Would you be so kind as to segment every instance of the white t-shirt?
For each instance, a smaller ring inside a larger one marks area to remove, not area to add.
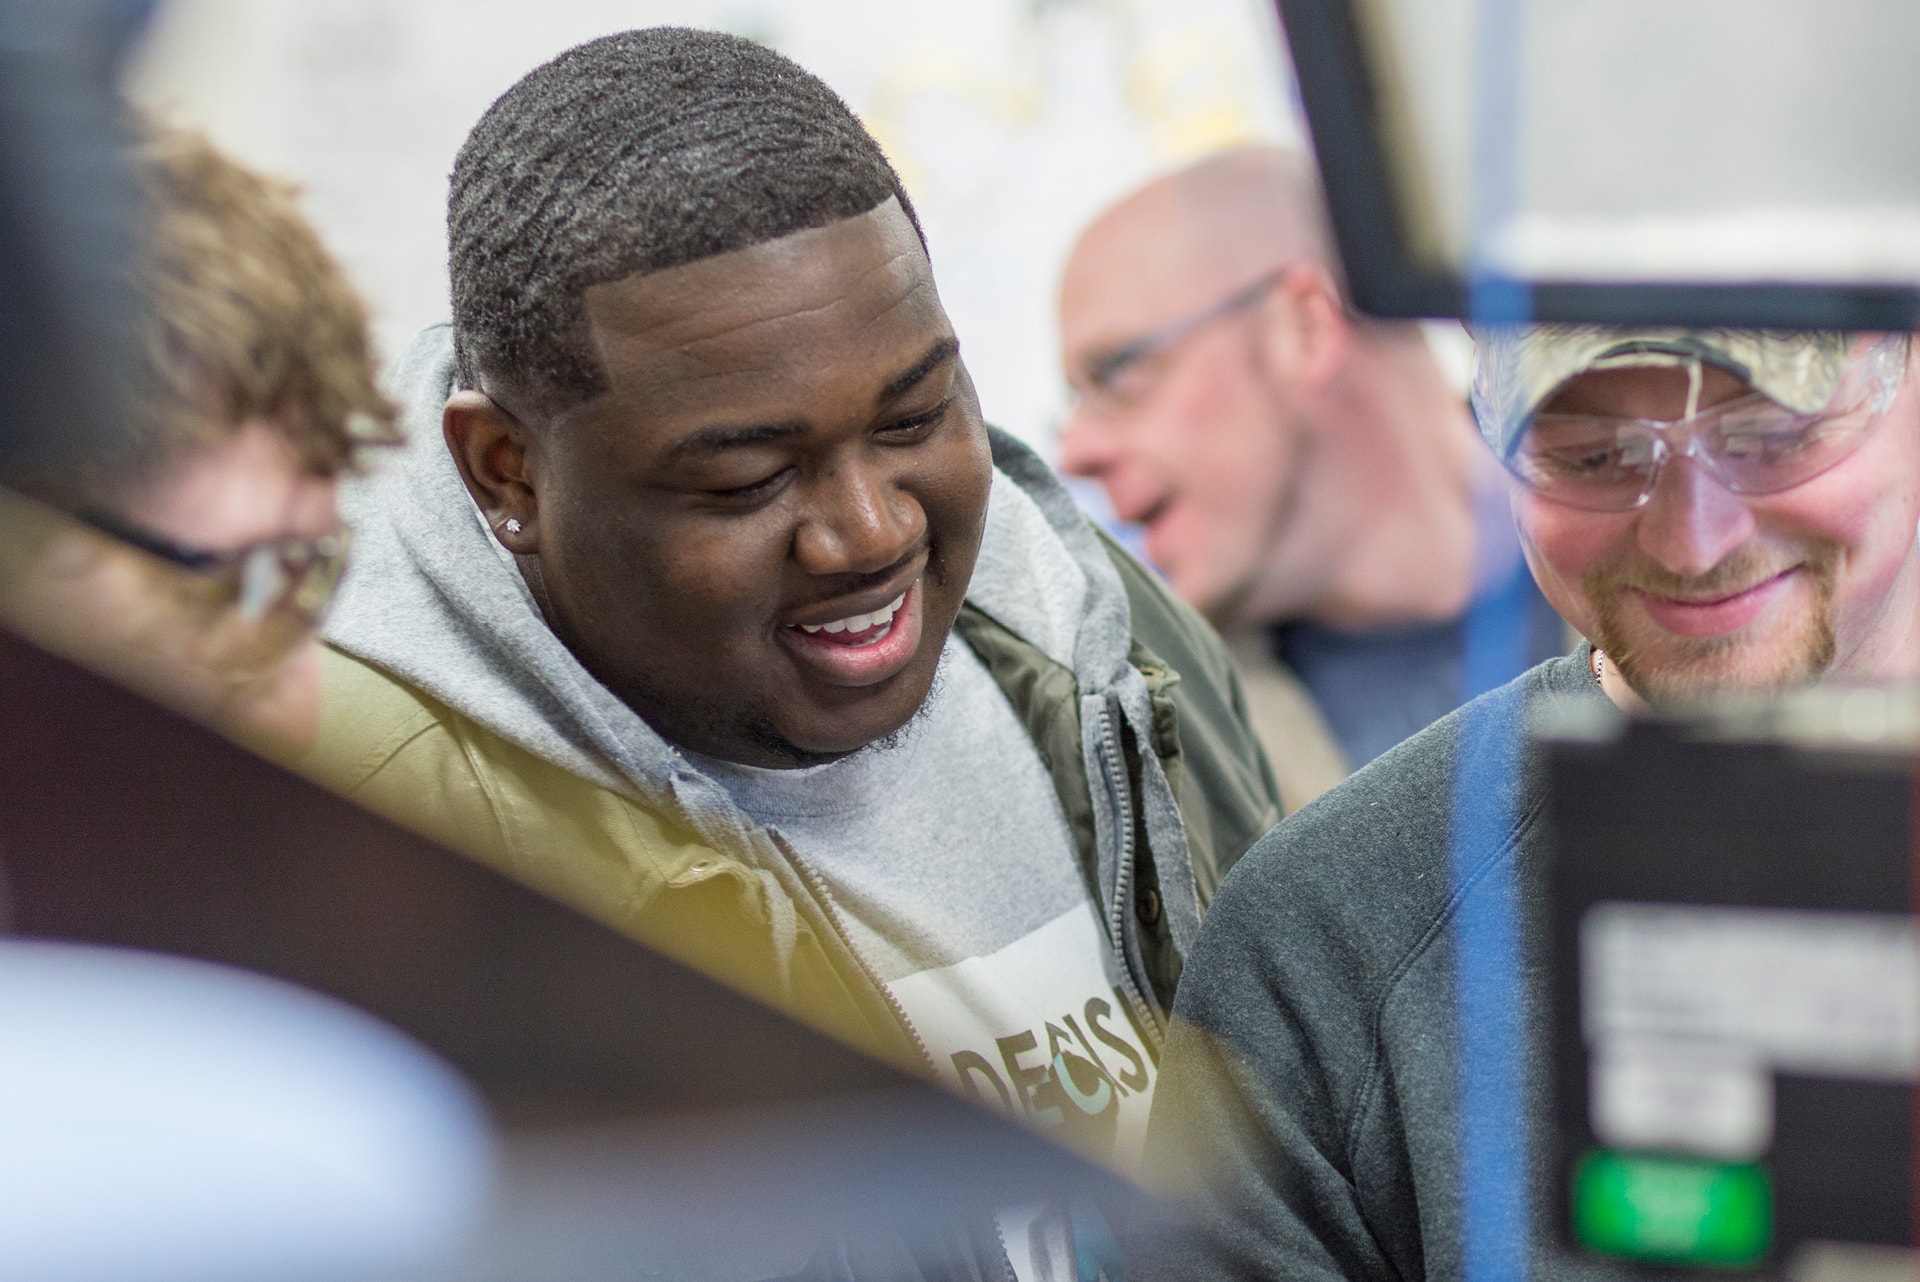
[[[1050,776],[1005,696],[968,645],[950,635],[933,692],[919,717],[890,746],[870,748],[827,766],[771,771],[701,758],[699,762],[757,822],[775,830],[826,881],[853,944],[902,1008],[943,1083],[1127,1171],[1137,1170],[1157,1068],[1122,989],[1124,982]],[[1009,1252],[1022,1279],[1072,1278],[1072,1262],[1056,1217],[1029,1209],[1000,1217]]]

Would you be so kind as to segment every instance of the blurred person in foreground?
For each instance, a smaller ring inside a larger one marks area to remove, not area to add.
[[[1059,447],[1062,470],[1101,482],[1119,518],[1143,525],[1147,554],[1180,595],[1228,634],[1289,811],[1458,705],[1465,612],[1478,595],[1513,587],[1527,596],[1533,659],[1559,654],[1568,641],[1558,619],[1528,580],[1504,513],[1476,520],[1499,496],[1499,471],[1477,446],[1465,403],[1436,362],[1418,325],[1368,320],[1345,306],[1310,159],[1277,147],[1247,147],[1218,154],[1149,184],[1102,213],[1077,239],[1061,287],[1062,361],[1074,404]]]
[[[1456,919],[1465,900],[1517,886],[1522,947],[1537,948],[1544,914],[1544,779],[1521,731],[1528,703],[1550,697],[1635,709],[1673,706],[1722,692],[1765,693],[1821,681],[1877,686],[1911,682],[1920,670],[1920,402],[1909,336],[1542,326],[1479,335],[1473,403],[1484,436],[1510,472],[1513,508],[1531,570],[1553,605],[1588,640],[1424,731],[1283,824],[1249,853],[1222,887],[1185,974],[1152,1128],[1151,1151],[1168,1171],[1203,1171],[1215,1194],[1205,1205],[1205,1237],[1157,1246],[1141,1277],[1384,1279],[1462,1275]],[[1449,869],[1455,765],[1470,754],[1507,781],[1507,795],[1481,799],[1510,823],[1465,872]],[[1543,972],[1536,956],[1522,970],[1527,1122],[1537,1135],[1547,1127]]]
[[[360,543],[332,625],[316,775],[356,798],[825,1029],[1115,1162],[1138,1155],[1165,1010],[1202,909],[1221,872],[1278,817],[1274,791],[1217,636],[1121,551],[1103,543],[1035,454],[985,425],[906,193],[872,137],[823,82],[760,44],[716,33],[658,27],[593,40],[530,72],[488,109],[455,159],[449,213],[453,323],[428,329],[394,371],[413,446],[349,504]],[[970,1243],[964,1260],[1030,1277],[1069,1272],[1082,1221],[1025,1215]]]
[[[319,715],[317,628],[343,567],[348,541],[334,504],[338,479],[369,444],[392,441],[392,409],[378,392],[362,306],[296,206],[291,190],[240,166],[194,135],[150,126],[130,157],[145,216],[135,280],[143,305],[144,370],[129,408],[126,447],[112,456],[18,477],[0,495],[8,536],[0,542],[0,616],[12,630],[275,756],[295,758],[311,746]]]

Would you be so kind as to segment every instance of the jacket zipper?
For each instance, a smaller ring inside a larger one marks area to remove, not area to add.
[[[1134,862],[1137,856],[1131,799],[1124,759],[1109,707],[1102,705],[1099,717],[1102,757],[1115,807],[1115,822],[1120,844],[1113,900],[1108,912],[1108,923],[1120,958],[1126,998],[1134,1007],[1144,1031],[1150,1029],[1157,1035],[1164,1034],[1164,1025],[1158,1012],[1144,997],[1141,977],[1135,974],[1126,923]]]
[[[781,841],[780,849],[821,904],[829,924],[869,982],[882,997],[913,1045],[933,1080],[938,1083],[938,1070],[931,1053],[901,1004],[888,987],[879,979],[878,974],[855,943],[841,918],[836,904],[822,877],[788,845]]]
[[[789,846],[782,842],[778,845],[821,904],[830,925],[868,980],[881,995],[918,1053],[933,1085],[939,1086],[938,1070],[930,1051],[902,1005],[884,983],[854,941],[841,918],[836,902],[821,876]],[[1018,1282],[998,1214],[988,1212],[1000,1254],[1000,1264],[1005,1282]]]
[[[1004,1269],[1003,1278],[1005,1282],[1019,1282],[1017,1271],[1012,1264],[1010,1251],[1006,1243],[1006,1238],[998,1213],[991,1213],[990,1218],[993,1225],[996,1243],[1001,1253],[1001,1259]]]

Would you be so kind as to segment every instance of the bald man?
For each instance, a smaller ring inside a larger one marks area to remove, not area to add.
[[[1151,183],[1104,212],[1079,237],[1065,270],[1060,303],[1064,368],[1075,402],[1060,447],[1063,470],[1101,481],[1119,518],[1142,525],[1148,554],[1180,594],[1234,638],[1289,808],[1447,712],[1460,700],[1463,615],[1477,594],[1512,586],[1529,594],[1530,652],[1542,659],[1565,650],[1563,627],[1528,579],[1510,528],[1498,469],[1478,446],[1470,415],[1415,324],[1362,319],[1344,305],[1312,163],[1297,153],[1266,147],[1229,150]],[[1500,512],[1497,522],[1475,522],[1481,502]]]

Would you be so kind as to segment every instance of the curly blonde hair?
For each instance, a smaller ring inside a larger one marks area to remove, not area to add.
[[[356,468],[367,446],[397,443],[394,406],[379,392],[364,306],[296,205],[296,188],[241,166],[197,134],[146,122],[131,156],[132,172],[144,198],[145,217],[135,278],[143,304],[144,370],[129,408],[131,460],[142,471],[199,445],[219,442],[249,420],[264,419],[285,436],[309,471],[328,476]]]

